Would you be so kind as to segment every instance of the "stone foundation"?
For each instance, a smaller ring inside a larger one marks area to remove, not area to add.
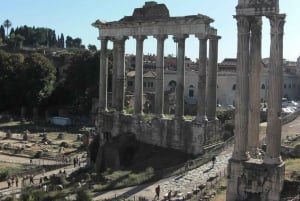
[[[285,167],[284,163],[277,165],[272,165],[264,164],[262,160],[256,159],[251,159],[247,161],[236,161],[231,159],[228,167],[229,173],[228,185],[227,194],[227,200],[236,201],[234,200],[245,201],[257,200],[264,201],[280,201],[280,194],[283,188]]]
[[[155,145],[166,148],[170,148],[182,151],[186,153],[196,155],[203,154],[203,147],[207,145],[214,144],[222,140],[222,134],[220,124],[218,120],[209,121],[205,121],[201,123],[196,123],[196,121],[190,121],[182,119],[176,119],[178,118],[171,119],[155,117],[150,120],[145,120],[143,116],[137,116],[113,112],[106,112],[99,115],[98,128],[99,134],[114,137],[129,133],[134,134],[137,140],[144,143]],[[101,137],[103,140],[105,137]]]

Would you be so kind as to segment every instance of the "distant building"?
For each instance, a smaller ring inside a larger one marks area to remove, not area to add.
[[[236,76],[236,68],[237,68],[236,64],[237,60],[235,59],[226,58],[218,65],[217,98],[217,102],[222,105],[235,105]],[[298,63],[284,60],[283,63],[284,64],[283,69],[283,97],[291,100],[295,100],[299,99],[299,91],[297,85],[298,80],[297,73],[297,64]],[[268,77],[269,61],[268,57],[262,60],[261,67],[261,92],[260,90],[261,96],[261,102],[266,101],[267,99],[268,81],[267,83]]]
[[[236,58],[226,58],[218,64],[217,91],[217,103],[223,106],[231,105],[235,105],[236,75],[237,62]],[[283,60],[284,65],[283,70],[284,74],[283,79],[283,97],[292,100],[299,100],[300,96],[299,92],[300,86],[300,56],[297,62]],[[185,88],[184,93],[185,104],[192,108],[197,104],[197,98],[198,91],[197,87],[198,77],[198,64],[192,61],[188,58],[186,58]],[[169,55],[165,60],[164,87],[165,93],[169,95],[165,101],[170,99],[170,103],[175,98],[176,76],[176,57]],[[155,73],[156,57],[153,55],[146,55],[144,58],[144,79],[144,93],[151,93],[155,91],[155,87],[156,71]],[[267,92],[268,86],[267,81],[268,79],[267,74],[269,66],[269,58],[263,58],[261,64],[261,102],[267,101]],[[127,72],[127,91],[133,93],[134,89],[134,84],[135,70]],[[133,54],[127,60],[135,61]],[[190,109],[187,109],[188,114]]]

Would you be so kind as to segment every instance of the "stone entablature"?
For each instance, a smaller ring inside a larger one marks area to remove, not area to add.
[[[98,20],[92,25],[99,28],[99,33],[101,37],[113,37],[128,36],[143,35],[152,36],[160,34],[167,35],[193,34],[195,35],[199,34],[203,35],[217,35],[217,31],[213,28],[208,25],[214,20],[205,16],[198,14],[200,15],[196,15],[185,17],[171,17],[167,19],[156,20],[152,21],[140,21],[124,22],[120,21],[114,22],[102,22]]]
[[[237,15],[260,16],[264,16],[278,14],[279,12],[279,0],[239,0],[238,6],[236,7],[236,11]]]

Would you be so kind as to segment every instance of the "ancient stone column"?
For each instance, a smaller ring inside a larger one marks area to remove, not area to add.
[[[265,164],[281,164],[282,160],[280,155],[281,141],[281,122],[282,92],[283,72],[282,68],[283,62],[283,35],[285,19],[285,14],[279,14],[277,15],[269,16],[270,23],[271,27],[271,43],[270,52],[269,75],[269,81],[268,98],[267,102],[268,104],[267,137],[267,145],[266,154],[264,160]]]
[[[153,36],[157,39],[157,51],[156,70],[156,80],[155,99],[155,114],[159,116],[162,116],[163,114],[164,108],[163,110],[164,100],[164,42],[167,37],[167,35],[155,35],[157,36]]]
[[[188,36],[186,34],[182,34],[180,35],[176,35],[174,36],[174,40],[177,44],[177,74],[176,93],[176,101],[175,114],[175,118],[183,118],[184,116],[184,94],[185,74],[185,40]]]
[[[118,44],[114,38],[113,43],[113,61],[112,78],[112,108],[116,109],[116,104],[117,106],[116,99],[117,101],[116,97],[117,91],[116,85],[117,87],[117,72],[118,56],[117,58],[118,52]]]
[[[101,42],[100,61],[100,66],[99,85],[99,109],[102,111],[106,111],[107,109],[107,76],[108,67],[107,48],[107,44],[108,40],[105,36],[104,38],[100,38]]]
[[[251,34],[250,39],[250,60],[249,62],[250,68],[249,89],[251,94],[249,97],[249,103],[248,138],[248,149],[250,156],[255,158],[258,154],[259,140],[259,135],[260,113],[260,95],[261,73],[261,41],[262,21],[262,17],[253,17],[250,27]]]
[[[128,38],[126,37],[118,37],[120,38],[116,38],[115,42],[117,47],[117,79],[116,86],[117,90],[116,97],[116,110],[120,112],[123,112],[124,107],[125,95],[125,40]]]
[[[143,104],[142,106],[143,98],[143,41],[148,37],[144,36],[134,36],[134,37],[136,40],[136,55],[135,74],[135,97],[134,108],[134,112],[136,115],[141,114],[142,114],[142,110]]]
[[[196,37],[198,37],[200,42],[199,55],[199,62],[198,81],[198,87],[197,106],[197,112],[196,121],[198,122],[207,121],[206,112],[206,85],[207,65],[207,36],[205,35],[196,35]]]
[[[209,120],[215,120],[217,119],[216,114],[216,106],[217,100],[216,96],[217,84],[217,69],[218,49],[218,40],[221,38],[217,36],[211,36],[209,39],[209,61],[208,66],[207,85],[207,110],[206,112],[208,121]]]
[[[246,153],[247,149],[248,125],[248,115],[249,93],[249,34],[250,28],[249,21],[248,17],[242,16],[236,16],[237,21],[238,33],[238,38],[237,61],[237,73],[236,94],[235,101],[236,105],[235,114],[235,142],[233,154],[232,159],[237,160],[247,160],[248,156]]]

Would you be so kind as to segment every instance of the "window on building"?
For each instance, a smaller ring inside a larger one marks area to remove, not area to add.
[[[232,88],[232,90],[235,90],[236,88],[236,84],[234,84]]]
[[[293,88],[296,88],[296,86],[297,85],[293,84]]]
[[[171,87],[176,87],[176,81],[172,80],[171,80],[168,85]]]
[[[265,85],[263,84],[262,83],[261,89],[265,89]]]
[[[291,88],[291,84],[289,84],[289,88]]]
[[[128,81],[127,84],[129,87],[133,86],[133,81]]]
[[[288,85],[284,84],[284,88],[287,88],[287,86]]]
[[[194,87],[195,86],[191,85],[189,87],[189,97],[194,97]]]
[[[143,82],[143,87],[146,87],[147,85],[147,83],[145,82]]]

